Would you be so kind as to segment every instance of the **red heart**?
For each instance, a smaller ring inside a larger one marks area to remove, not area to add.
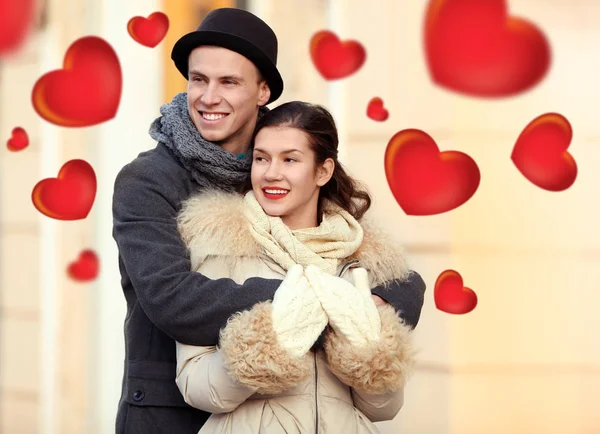
[[[86,218],[94,202],[96,193],[96,177],[93,169],[90,164],[83,160],[76,159],[66,162],[60,170],[57,178],[49,178],[39,181],[35,186],[32,193],[32,200],[36,210],[49,217],[60,220],[77,220]]]
[[[32,26],[35,17],[34,15],[35,9],[33,0],[0,0],[0,55],[11,53],[20,48]]]
[[[11,139],[9,139],[7,143],[7,147],[9,151],[19,151],[25,149],[29,144],[29,139],[27,133],[22,127],[17,127],[12,130],[12,135]]]
[[[119,60],[113,48],[101,38],[91,36],[78,39],[68,49],[64,58],[64,70],[56,70],[43,75],[36,83],[33,88],[32,97],[33,106],[38,114],[47,121],[60,126],[71,127],[79,127],[95,125],[109,120],[115,117],[118,109],[122,90],[122,75]]]
[[[67,270],[67,273],[73,280],[82,282],[94,280],[98,276],[99,270],[99,260],[94,250],[83,250],[79,255],[77,261],[70,263]]]
[[[133,39],[142,45],[153,48],[161,42],[167,33],[169,26],[168,16],[161,12],[154,12],[146,18],[139,16],[134,17],[130,19],[127,26],[128,32]]]
[[[477,296],[475,292],[468,288],[463,286],[463,280],[460,274],[453,270],[446,270],[440,274],[436,281],[434,289],[434,298],[437,309],[450,314],[465,314],[470,312],[477,306]]]
[[[371,99],[368,105],[367,110],[367,116],[371,119],[377,121],[383,121],[387,120],[389,116],[389,112],[384,107],[382,99],[377,97]]]
[[[421,130],[408,129],[396,133],[389,142],[385,154],[385,167],[386,177],[391,190],[397,202],[407,215],[432,215],[449,211],[462,205],[475,193],[478,188],[480,180],[480,171],[474,160],[466,154],[456,151],[450,151],[440,152],[436,143],[430,136]]]
[[[429,69],[433,81],[442,86],[461,93],[485,97],[496,97],[512,95],[522,92],[536,85],[546,74],[549,68],[551,55],[549,43],[543,33],[531,23],[522,19],[508,16],[506,0],[431,0],[428,7],[424,29],[426,55]]]
[[[540,188],[552,191],[561,191],[566,189],[574,183],[577,175],[577,166],[575,160],[567,151],[572,138],[572,129],[568,120],[560,114],[554,113],[547,113],[536,118],[527,125],[518,138],[512,153],[511,158],[519,171],[531,182]]]
[[[315,66],[324,78],[330,80],[344,78],[356,72],[363,64],[366,58],[366,53],[364,48],[359,42],[352,40],[341,42],[337,36],[332,32],[328,31],[319,31],[313,35],[310,44],[310,51],[312,60]]]

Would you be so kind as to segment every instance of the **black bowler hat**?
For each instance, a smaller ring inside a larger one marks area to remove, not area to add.
[[[171,57],[177,68],[186,79],[188,79],[188,58],[192,50],[198,47],[207,45],[227,48],[240,54],[252,61],[261,72],[269,86],[271,95],[267,104],[277,99],[283,91],[283,81],[276,67],[278,46],[276,35],[266,23],[248,11],[232,8],[219,8],[208,13],[196,31],[186,34],[177,41],[172,50]]]

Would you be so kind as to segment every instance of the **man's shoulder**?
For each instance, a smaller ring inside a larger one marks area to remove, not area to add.
[[[181,170],[185,170],[182,165],[178,162],[176,158],[163,143],[158,143],[155,148],[142,152],[130,162],[123,167],[120,171],[127,170],[140,172],[155,173],[156,171]]]
[[[142,179],[159,183],[175,179],[180,181],[189,177],[189,173],[164,144],[159,143],[155,148],[142,152],[138,156],[121,168],[117,176],[117,181],[120,179],[129,179],[134,178],[142,180]]]

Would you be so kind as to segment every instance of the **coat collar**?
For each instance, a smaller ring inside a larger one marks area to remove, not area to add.
[[[253,238],[243,212],[243,196],[219,191],[207,190],[192,196],[182,204],[182,208],[177,218],[178,229],[193,258],[201,258],[212,255],[247,257],[256,257],[262,255],[262,248]],[[401,249],[384,232],[380,230],[372,219],[366,216],[359,220],[364,232],[363,242],[357,251],[343,262],[359,260],[360,266],[370,270],[375,286],[394,279],[404,280],[408,277],[409,269]]]

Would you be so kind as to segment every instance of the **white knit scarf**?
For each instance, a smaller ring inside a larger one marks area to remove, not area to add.
[[[293,264],[314,265],[331,274],[335,274],[341,260],[353,254],[361,245],[363,238],[363,230],[359,223],[346,211],[331,202],[325,203],[322,222],[318,227],[292,230],[285,225],[280,217],[275,217],[267,215],[254,196],[253,191],[249,191],[244,197],[244,212],[251,226],[251,233],[254,238],[265,250],[267,255],[287,271]]]

